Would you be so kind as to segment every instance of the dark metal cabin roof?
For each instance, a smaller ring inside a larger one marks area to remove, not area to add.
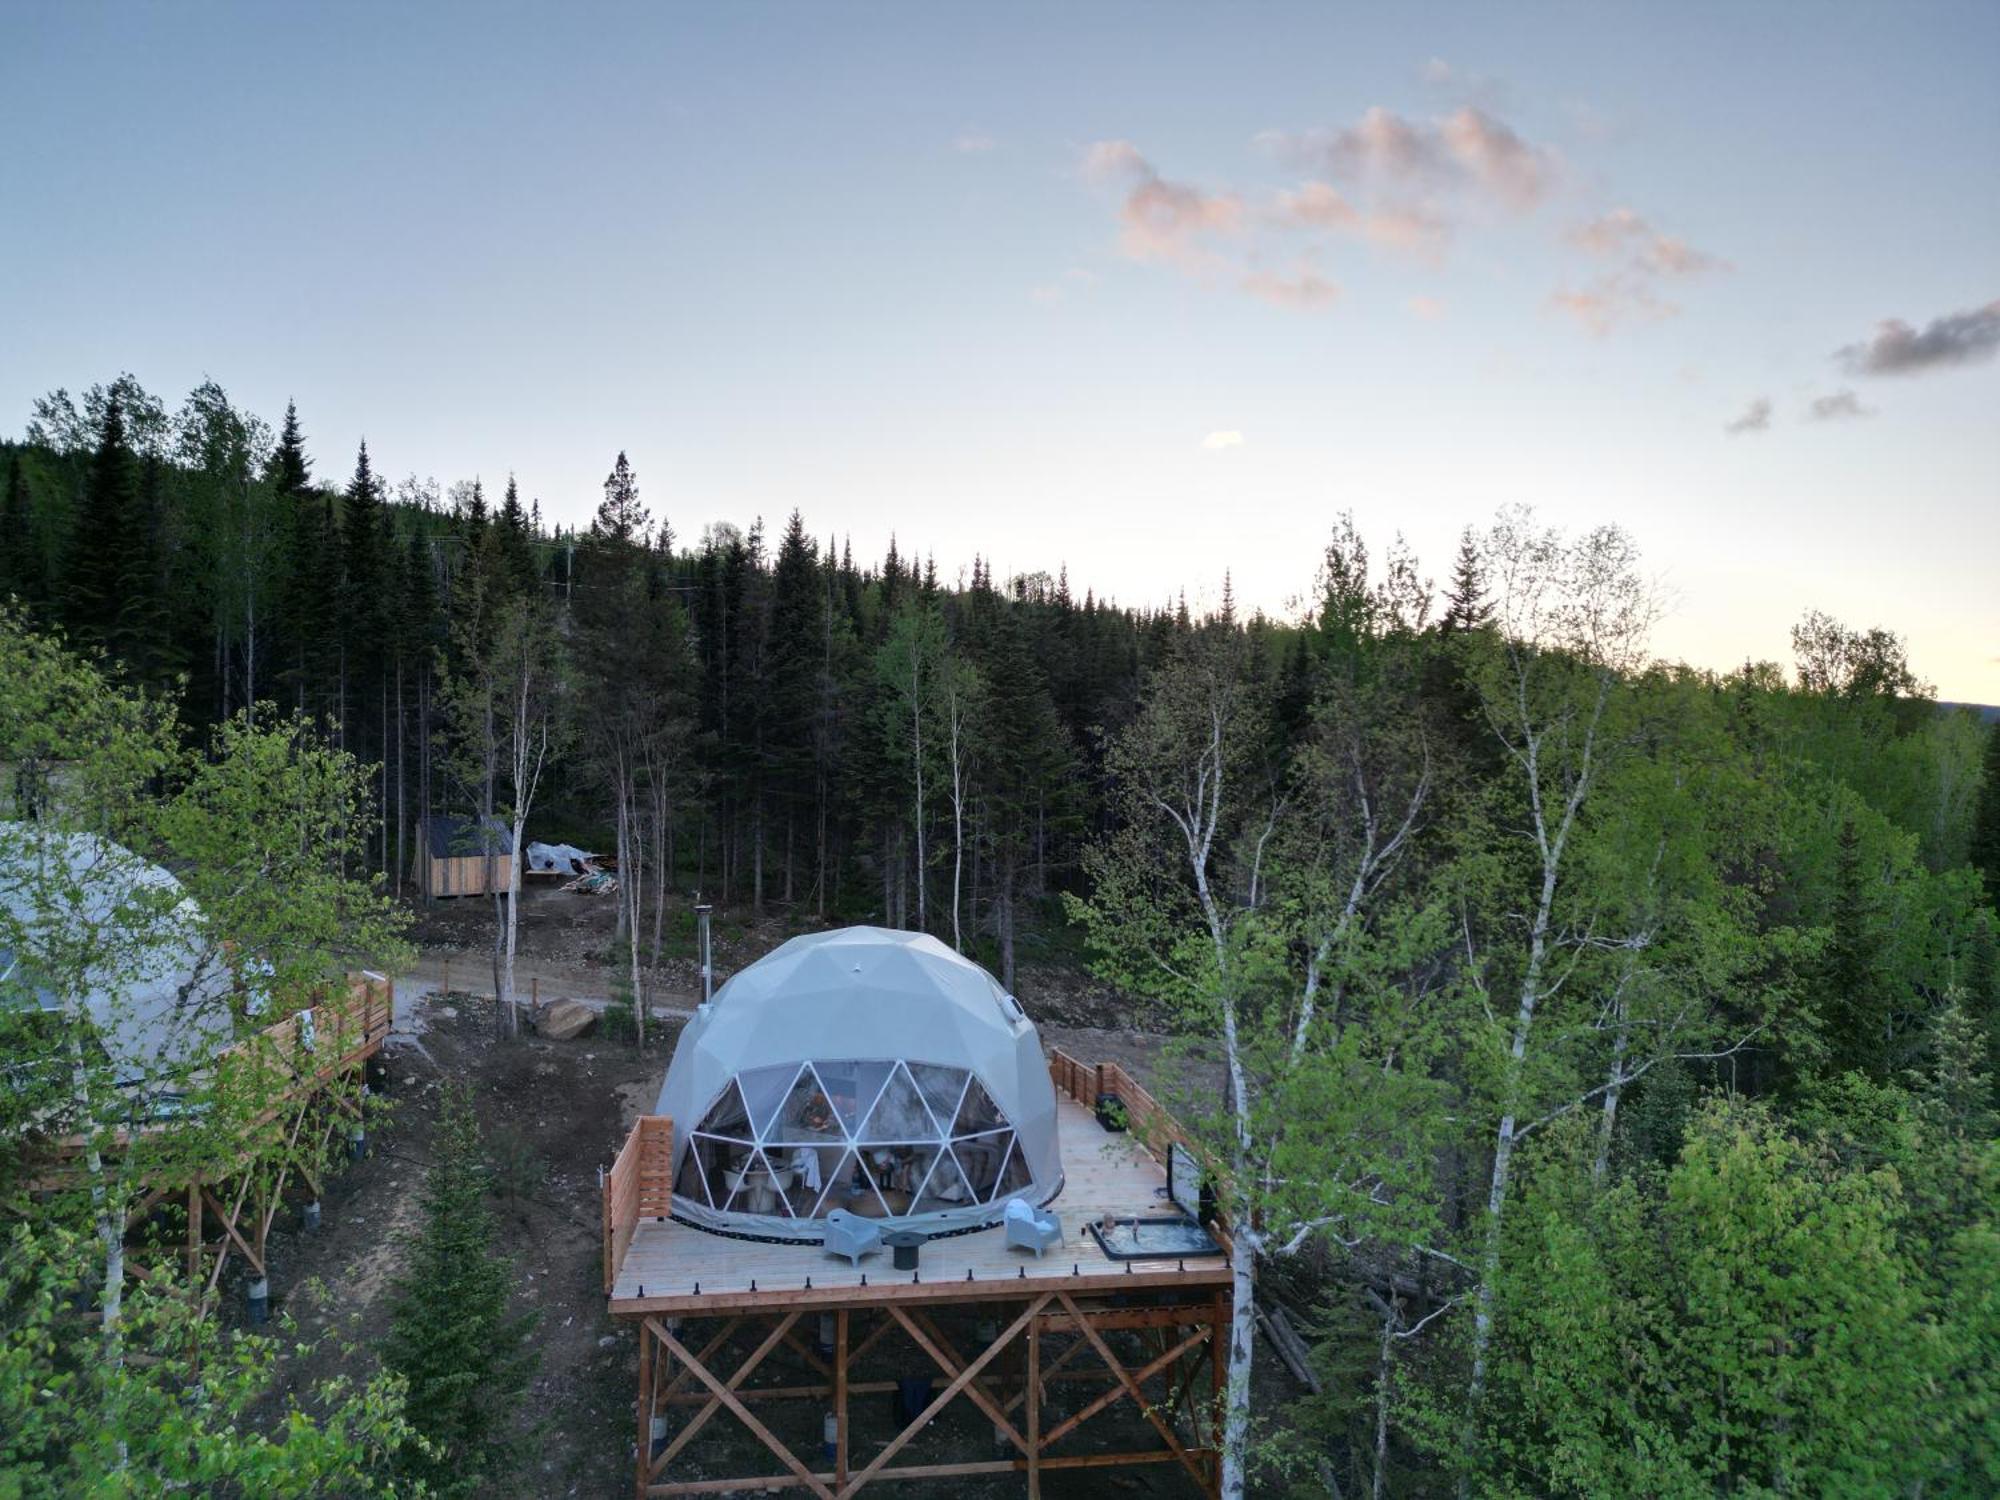
[[[478,857],[485,854],[512,855],[511,833],[498,817],[486,819],[483,833],[478,819],[448,815],[434,815],[424,820],[425,847],[432,858]]]

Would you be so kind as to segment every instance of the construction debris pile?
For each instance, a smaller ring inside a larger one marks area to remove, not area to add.
[[[563,891],[597,895],[614,893],[619,887],[616,874],[601,867],[599,856],[571,845],[531,842],[526,845],[527,870],[529,874],[570,878],[558,888]]]

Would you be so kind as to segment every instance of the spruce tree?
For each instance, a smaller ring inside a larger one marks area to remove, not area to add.
[[[493,530],[497,567],[508,588],[523,595],[535,594],[539,580],[527,515],[520,503],[516,479],[510,474],[502,503],[497,514]]]
[[[1982,785],[1974,818],[1968,857],[1970,864],[1983,875],[1988,902],[2000,909],[2000,721],[1988,726]]]
[[[772,810],[785,853],[784,900],[793,900],[796,842],[814,795],[814,721],[818,702],[817,681],[823,657],[824,595],[815,541],[806,533],[801,513],[795,509],[779,546],[771,582],[771,613],[766,654],[766,690],[757,703],[764,720],[757,738],[763,753],[762,780],[774,803]]]
[[[279,624],[284,638],[280,653],[281,675],[293,705],[312,712],[324,706],[328,644],[337,614],[334,592],[336,563],[325,504],[312,490],[310,465],[295,402],[289,400],[279,439],[266,471],[278,500],[284,555],[281,563],[282,589],[279,604]]]
[[[131,642],[123,617],[130,587],[150,572],[145,519],[140,512],[137,466],[127,440],[122,405],[115,391],[106,398],[97,443],[84,484],[79,515],[71,535],[64,584],[65,611],[72,634],[116,654]]]
[[[980,666],[986,689],[980,730],[985,812],[993,862],[993,925],[999,941],[1002,984],[1010,990],[1016,987],[1017,908],[1024,897],[1041,894],[1029,874],[1046,866],[1050,843],[1075,833],[1075,762],[1044,673],[1036,658],[1022,606],[1015,605],[1000,617],[990,653]]]
[[[310,466],[303,444],[303,437],[295,402],[289,399],[278,443],[269,461],[268,476],[278,494],[288,497],[295,497],[304,493],[310,485]]]
[[[1487,595],[1484,565],[1472,530],[1468,527],[1462,533],[1459,549],[1454,562],[1451,581],[1445,592],[1446,608],[1440,622],[1440,630],[1446,634],[1467,633],[1483,628],[1491,623],[1493,611]]]
[[[113,647],[140,681],[163,686],[192,658],[206,655],[208,597],[198,588],[178,587],[171,571],[170,535],[175,528],[174,501],[167,493],[168,467],[157,451],[149,451],[137,461],[138,479],[129,530],[129,548],[123,560],[118,632]]]
[[[459,532],[466,544],[468,556],[476,556],[483,542],[489,523],[488,508],[484,499],[482,482],[475,477],[468,492],[463,492],[460,486],[454,486],[455,495],[454,518]]]
[[[445,1085],[431,1164],[425,1177],[421,1223],[407,1245],[407,1270],[396,1283],[390,1330],[383,1352],[385,1366],[407,1380],[406,1417],[434,1450],[403,1449],[398,1465],[440,1495],[481,1494],[504,1470],[519,1445],[515,1413],[539,1360],[528,1340],[535,1318],[509,1311],[514,1268],[494,1250],[496,1224],[487,1200],[489,1180],[468,1087]]]
[[[626,453],[619,451],[611,474],[605,480],[603,495],[591,527],[593,539],[606,540],[621,545],[637,545],[643,542],[649,523],[649,518],[639,497],[637,477],[630,465]]]
[[[31,602],[38,600],[41,594],[39,558],[34,536],[25,472],[19,451],[9,453],[8,471],[4,489],[0,491],[0,600],[12,595]]]
[[[384,683],[390,607],[389,520],[364,439],[359,447],[355,471],[345,493],[340,534],[340,633],[343,651],[341,713],[348,730],[347,745],[372,760],[384,759],[385,740]]]
[[[899,556],[895,535],[892,531],[880,578],[880,626],[877,639],[886,634],[891,620],[899,608],[908,575]]]
[[[1820,964],[1818,1004],[1820,1025],[1829,1072],[1859,1071],[1879,1080],[1894,1076],[1897,1070],[1888,1045],[1893,993],[1882,955],[1887,937],[1877,879],[1867,870],[1867,850],[1855,821],[1850,817],[1842,826],[1837,842],[1828,943]]]
[[[287,582],[283,607],[284,626],[288,639],[286,674],[296,706],[314,715],[333,713],[337,683],[339,611],[339,547],[330,495],[302,491],[295,494],[290,504],[285,573]]]

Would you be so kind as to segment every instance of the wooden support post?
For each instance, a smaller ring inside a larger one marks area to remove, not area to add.
[[[836,1339],[834,1393],[836,1423],[835,1492],[845,1489],[848,1475],[849,1433],[848,1403],[849,1391],[849,1310],[843,1306],[836,1312]]]
[[[651,1477],[652,1423],[654,1400],[654,1352],[649,1320],[640,1319],[638,1329],[640,1370],[637,1427],[636,1500],[644,1500]]]
[[[1066,1292],[1058,1291],[1054,1295],[1076,1321],[1082,1333],[1117,1381],[1165,1442],[1167,1447],[1188,1470],[1197,1483],[1207,1486],[1211,1480],[1208,1468],[1187,1452],[1172,1427],[1147,1400],[1139,1384],[1120,1362],[1093,1325]]]
[[[894,1302],[889,1302],[888,1310],[923,1352],[930,1356],[949,1377],[960,1377],[965,1367],[932,1323],[919,1311],[907,1313]],[[1026,1439],[1011,1425],[999,1404],[976,1382],[965,1387],[965,1394],[994,1424],[997,1429],[1018,1449],[1026,1451]],[[998,1340],[979,1357],[980,1365],[993,1358],[1006,1341]]]
[[[782,1461],[795,1480],[824,1500],[835,1500],[834,1494],[815,1473],[805,1468],[791,1452],[739,1399],[733,1387],[779,1340],[799,1315],[794,1312],[780,1324],[779,1332],[766,1340],[727,1387],[702,1365],[654,1318],[645,1319],[665,1347],[683,1362],[692,1364],[697,1379],[706,1386],[719,1404],[726,1407],[768,1450]],[[877,1458],[877,1467],[884,1459]]]
[[[1115,1384],[1079,1411],[1066,1419],[1049,1434],[1046,1441],[1053,1445],[1104,1409],[1131,1394],[1134,1401],[1144,1409],[1151,1409],[1138,1393],[1145,1382],[1167,1369],[1202,1341],[1206,1334],[1198,1327],[1196,1332],[1167,1352],[1158,1356],[1127,1379],[1124,1371],[1113,1371],[1123,1384]],[[1173,1405],[1170,1397],[1165,1409],[1171,1414]]]
[[[841,1493],[842,1500],[858,1491],[953,1399],[976,1379],[988,1363],[1045,1308],[1051,1299],[1051,1294],[1043,1292],[991,1345],[960,1372],[926,1410],[889,1441]],[[893,1302],[886,1305],[893,1316],[902,1317],[900,1308]],[[915,1335],[915,1327],[904,1320],[905,1330]]]
[[[1211,1500],[1218,1500],[1221,1494],[1223,1433],[1225,1424],[1226,1376],[1226,1346],[1232,1321],[1230,1301],[1227,1295],[1218,1294],[1212,1302],[1213,1334],[1211,1341],[1211,1382],[1209,1426],[1210,1440],[1208,1490]]]
[[[795,1311],[782,1319],[774,1330],[731,1375],[726,1390],[718,1386],[700,1358],[689,1354],[654,1320],[649,1318],[659,1339],[711,1392],[712,1399],[675,1435],[661,1456],[662,1464],[670,1461],[687,1446],[711,1418],[725,1406],[740,1416],[744,1411],[735,1393],[796,1322],[800,1314]],[[789,1458],[784,1449],[774,1447],[773,1451]]]
[[[202,1218],[203,1204],[200,1184],[196,1182],[187,1187],[188,1203],[187,1209],[188,1227],[187,1267],[189,1280],[193,1281],[200,1274],[202,1249]]]
[[[1040,1435],[1041,1380],[1039,1338],[1039,1319],[1030,1322],[1027,1334],[1027,1372],[1025,1393],[1027,1441],[1027,1487],[1029,1500],[1040,1500],[1040,1462],[1042,1445]]]

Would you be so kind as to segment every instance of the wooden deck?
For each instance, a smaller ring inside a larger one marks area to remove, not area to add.
[[[761,1243],[708,1233],[660,1217],[670,1208],[671,1119],[642,1116],[604,1179],[605,1265],[610,1315],[636,1323],[639,1350],[635,1496],[649,1498],[802,1488],[820,1500],[849,1500],[870,1482],[1019,1475],[1030,1500],[1040,1500],[1044,1473],[1166,1463],[1181,1468],[1201,1496],[1219,1495],[1221,1399],[1231,1298],[1230,1271],[1223,1257],[1118,1261],[1104,1255],[1086,1227],[1094,1220],[1170,1213],[1161,1156],[1186,1135],[1138,1082],[1115,1064],[1085,1065],[1057,1049],[1048,1058],[1058,1104],[1064,1187],[1048,1208],[1062,1220],[1066,1242],[1041,1257],[1006,1247],[1003,1228],[929,1240],[916,1273],[895,1271],[887,1252],[866,1256],[859,1268],[815,1245]],[[676,1476],[681,1454],[725,1411],[781,1469],[733,1478]],[[948,1462],[894,1462],[901,1451],[956,1401],[975,1408],[1003,1455]],[[853,1400],[900,1391],[911,1369],[933,1368],[945,1387],[924,1409],[899,1414],[902,1430],[881,1444],[853,1427]],[[1132,1132],[1105,1132],[1087,1105],[1110,1093],[1123,1104]],[[1128,1424],[1115,1452],[1077,1433],[1122,1416]],[[821,1347],[806,1344],[801,1323],[808,1317]]]
[[[935,1239],[923,1247],[917,1281],[892,1269],[886,1251],[865,1257],[858,1268],[814,1245],[784,1245],[732,1239],[670,1221],[638,1223],[618,1266],[608,1308],[615,1317],[651,1313],[712,1313],[735,1307],[852,1305],[881,1299],[958,1301],[1021,1296],[1037,1283],[1059,1282],[1072,1291],[1227,1284],[1229,1272],[1223,1259],[1115,1261],[1104,1255],[1085,1225],[1109,1212],[1118,1217],[1167,1213],[1165,1171],[1131,1134],[1106,1132],[1080,1103],[1059,1093],[1057,1101],[1065,1186],[1048,1208],[1062,1219],[1065,1243],[1041,1257],[1005,1246],[1003,1228]]]
[[[126,1152],[177,1132],[199,1132],[200,1151],[167,1152],[131,1170],[133,1197],[127,1208],[127,1269],[138,1277],[154,1273],[170,1251],[155,1217],[179,1214],[182,1222],[166,1225],[183,1244],[171,1254],[208,1297],[216,1294],[227,1264],[240,1255],[257,1283],[267,1281],[266,1247],[273,1222],[288,1197],[318,1203],[323,1172],[340,1131],[361,1132],[365,1067],[384,1047],[394,1013],[394,984],[382,975],[360,971],[328,985],[311,1006],[298,1010],[226,1048],[198,1079],[204,1087],[218,1079],[265,1104],[258,1112],[210,1119],[195,1113],[105,1133],[96,1143],[76,1134],[37,1143],[30,1191],[72,1191],[89,1183],[88,1152],[93,1144],[109,1155]]]

